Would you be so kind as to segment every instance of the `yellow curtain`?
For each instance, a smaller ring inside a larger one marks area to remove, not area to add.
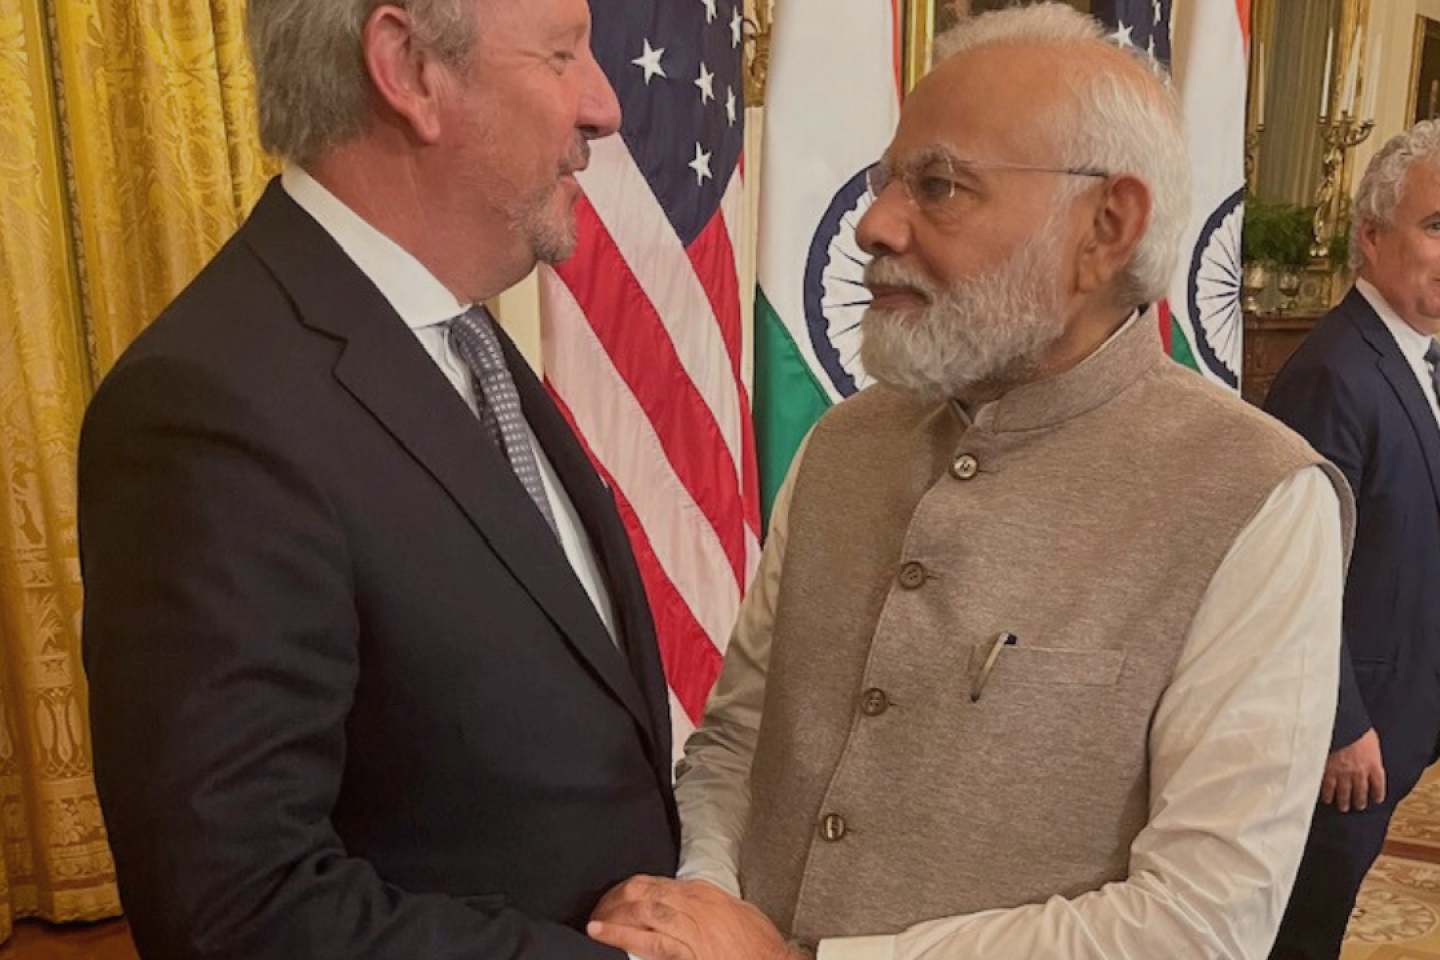
[[[274,169],[259,150],[253,127],[252,79],[242,47],[243,0],[0,0],[0,545],[0,940],[8,936],[14,919],[35,915],[58,923],[118,915],[114,872],[92,779],[86,696],[79,654],[80,586],[74,505],[76,439],[89,392],[123,349],[234,231]]]

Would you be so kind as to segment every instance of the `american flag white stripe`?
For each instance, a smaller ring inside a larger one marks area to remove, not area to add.
[[[745,236],[746,212],[746,199],[743,173],[738,168],[728,186],[721,203],[721,212],[729,235],[734,242]]]
[[[544,343],[544,366],[552,390],[564,401],[594,455],[626,494],[660,562],[716,648],[723,648],[738,609],[740,594],[717,534],[672,468],[653,427],[609,357],[568,287],[547,268],[541,282],[541,303],[548,327]]]
[[[646,295],[659,312],[687,374],[716,418],[739,476],[742,428],[737,385],[727,365],[716,362],[727,354],[710,301],[678,236],[674,233],[647,182],[618,137],[595,142],[591,168],[578,176],[583,189]]]

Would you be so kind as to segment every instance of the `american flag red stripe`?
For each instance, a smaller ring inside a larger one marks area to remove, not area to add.
[[[705,700],[721,669],[722,658],[660,562],[632,506],[612,477],[601,465],[599,472],[614,494],[619,512],[630,534],[638,566],[645,584],[649,603],[656,623],[662,661],[668,677],[672,678],[672,692],[692,725],[697,725],[702,714]],[[560,400],[556,403],[573,430],[577,429],[573,415]],[[593,461],[598,461],[581,434],[581,442]]]
[[[726,225],[722,217],[716,216],[688,248],[691,262],[706,292],[718,322],[733,376],[739,377],[741,369],[741,355],[743,334],[738,296],[738,279],[734,267],[736,260]]]
[[[715,454],[726,446],[715,416],[687,375],[654,304],[648,298],[591,205],[583,198],[576,209],[579,235],[587,256],[561,265],[554,272],[566,284],[659,439],[671,465],[717,535],[739,586],[745,587],[747,579],[744,516],[739,479],[733,461]],[[552,383],[562,382],[552,375]]]

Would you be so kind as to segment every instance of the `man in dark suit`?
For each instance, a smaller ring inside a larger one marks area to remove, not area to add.
[[[288,162],[240,231],[115,366],[88,411],[80,452],[80,520],[87,599],[84,627],[98,781],[125,907],[142,957],[272,960],[607,960],[624,957],[580,932],[599,896],[632,873],[672,874],[679,836],[669,777],[671,748],[665,683],[643,588],[612,498],[544,389],[480,305],[545,261],[563,259],[574,245],[575,178],[593,140],[618,129],[619,104],[591,52],[586,0],[422,0],[396,5],[277,0],[251,0],[249,19],[265,144]]]
[[[1433,338],[1440,329],[1440,126],[1426,122],[1391,140],[1374,156],[1358,191],[1351,250],[1358,280],[1343,302],[1319,324],[1276,379],[1265,407],[1300,433],[1345,473],[1358,502],[1357,533],[1344,596],[1345,648],[1339,706],[1330,754],[1304,860],[1272,957],[1277,960],[1335,958],[1361,881],[1381,850],[1391,814],[1440,750],[1440,411],[1436,397],[1436,365],[1440,355]]]

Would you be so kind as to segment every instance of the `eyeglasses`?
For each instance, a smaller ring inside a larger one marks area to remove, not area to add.
[[[964,171],[993,170],[1045,173],[1103,179],[1109,178],[1111,174],[1100,169],[1088,167],[1051,167],[994,161],[978,161],[959,159],[949,155],[932,153],[918,158],[903,166],[895,167],[882,160],[866,172],[867,189],[873,203],[893,183],[899,183],[907,197],[924,215],[933,220],[943,220],[953,215],[952,202],[966,188],[959,175]]]

